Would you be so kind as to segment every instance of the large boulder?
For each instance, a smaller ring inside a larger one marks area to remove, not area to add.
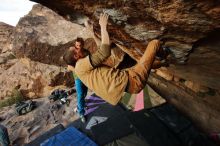
[[[18,58],[23,57],[27,57],[34,61],[38,61],[42,63],[53,64],[58,65],[62,64],[61,57],[63,54],[65,49],[72,45],[72,42],[76,37],[91,38],[91,33],[89,33],[87,29],[79,24],[72,23],[66,20],[51,10],[41,5],[34,5],[32,10],[25,16],[21,18],[16,26],[14,34],[13,45],[13,51]]]
[[[4,52],[9,51],[12,49],[12,41],[11,43],[12,38],[11,38],[13,33],[14,27],[5,23],[1,22],[0,23],[0,52]]]

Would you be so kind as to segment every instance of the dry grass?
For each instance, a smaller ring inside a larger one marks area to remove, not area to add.
[[[17,89],[13,89],[11,93],[11,96],[4,100],[1,100],[0,103],[0,108],[7,107],[5,106],[10,106],[20,101],[24,100],[24,98],[21,92]]]

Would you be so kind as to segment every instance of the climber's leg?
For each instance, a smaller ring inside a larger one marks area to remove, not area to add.
[[[146,84],[148,77],[150,71],[155,58],[155,56],[160,47],[160,41],[156,40],[154,40],[150,42],[149,43],[146,50],[140,60],[134,67],[127,69],[129,76],[129,80],[127,88],[127,92],[132,93],[138,93],[143,89]]]

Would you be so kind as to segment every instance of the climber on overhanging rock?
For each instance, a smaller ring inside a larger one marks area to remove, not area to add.
[[[101,44],[100,48],[94,53],[90,55],[86,55],[81,57],[76,57],[80,55],[73,55],[79,53],[73,49],[71,50],[67,50],[66,54],[72,54],[72,61],[68,64],[73,66],[74,70],[77,75],[86,86],[92,90],[99,96],[111,104],[116,105],[120,100],[124,93],[125,92],[132,93],[137,93],[141,91],[145,86],[147,82],[148,77],[157,52],[163,52],[163,49],[160,49],[160,40],[154,40],[149,43],[143,55],[137,64],[133,67],[121,70],[101,65],[104,60],[109,57],[111,52],[110,47],[110,41],[108,31],[107,33],[108,14],[105,13],[100,15],[99,23],[101,27]]]

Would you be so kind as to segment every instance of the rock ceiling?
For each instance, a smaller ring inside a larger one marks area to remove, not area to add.
[[[140,1],[132,0],[105,0],[101,1],[97,0],[90,1],[80,0],[67,0],[63,1],[53,0],[31,0],[48,7],[66,18],[66,19],[76,23],[83,23],[78,18],[78,16],[87,17],[94,23],[95,30],[99,35],[98,15],[104,11],[110,14],[110,22],[108,28],[112,41],[124,47],[120,47],[135,60],[138,60],[145,49],[148,41],[153,39],[158,38],[164,41],[166,46],[170,47],[172,50],[176,59],[174,65],[176,66],[171,66],[170,70],[182,77],[215,89],[220,89],[220,72],[217,68],[220,66],[219,55],[220,21],[220,2],[217,0],[206,1],[196,0],[191,1],[173,0],[149,0],[145,1],[141,0]],[[180,64],[187,64],[185,65],[178,65]]]

